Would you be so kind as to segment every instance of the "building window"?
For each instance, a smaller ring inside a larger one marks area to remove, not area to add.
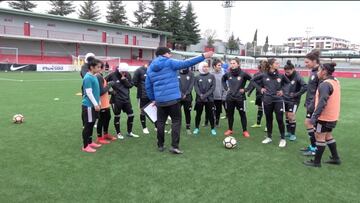
[[[88,28],[87,31],[98,32],[98,30],[93,28]]]
[[[13,22],[13,19],[9,18],[5,18],[4,21],[7,22]]]
[[[116,32],[116,35],[122,35],[122,32]]]
[[[56,25],[51,23],[48,23],[47,26],[52,27],[56,27]]]
[[[159,35],[157,34],[152,34],[152,38],[158,38]]]
[[[150,36],[148,35],[142,35],[143,38],[150,38]]]
[[[326,42],[326,44],[330,44],[332,42]]]

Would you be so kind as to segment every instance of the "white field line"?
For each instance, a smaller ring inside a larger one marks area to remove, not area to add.
[[[5,81],[20,82],[47,82],[51,81],[55,82],[68,81],[81,81],[81,79],[50,79],[34,80],[21,80],[17,79],[5,78],[0,78],[0,81]]]

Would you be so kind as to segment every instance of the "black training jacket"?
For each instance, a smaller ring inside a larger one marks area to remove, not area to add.
[[[89,65],[86,63],[84,63],[81,68],[80,74],[81,78],[85,78],[84,77],[89,70]]]
[[[307,91],[307,85],[304,81],[300,74],[298,72],[294,71],[292,75],[288,76],[285,73],[284,75],[290,82],[285,85],[284,88],[284,98],[285,102],[295,103],[299,103],[302,95]]]
[[[305,102],[305,106],[308,111],[313,112],[315,107],[315,99],[314,101],[315,96],[319,83],[319,79],[317,75],[318,69],[319,68],[314,68],[316,69],[312,69],[310,75],[308,82],[306,98]]]
[[[247,73],[238,68],[238,69],[231,70],[224,75],[222,79],[223,86],[226,91],[227,91],[226,100],[229,101],[241,101],[246,100],[245,92],[248,91],[248,88],[245,89],[246,82],[251,80],[251,76]],[[244,89],[245,91],[244,93],[240,93],[240,89]]]
[[[284,88],[285,84],[290,82],[285,76],[276,71],[272,73],[264,73],[259,75],[255,77],[251,80],[252,83],[258,91],[261,91],[261,87],[266,89],[266,91],[263,95],[262,101],[263,99],[264,104],[269,104],[275,102],[282,102],[284,101],[282,96],[277,96],[277,92],[281,90],[283,91],[283,86]]]
[[[249,83],[247,90],[248,88],[248,97],[250,97],[251,93],[256,89],[252,84],[251,82],[250,85]],[[256,90],[256,98],[261,98],[262,96],[261,92],[260,92]],[[257,72],[252,76],[255,77],[259,75],[263,73],[261,72]]]
[[[178,76],[180,88],[181,94],[181,100],[184,101],[192,101],[192,92],[194,85],[195,77],[193,72],[189,71],[179,71]],[[183,99],[183,96],[186,95],[185,99]]]
[[[130,88],[133,86],[131,76],[129,72],[125,72],[126,76],[124,79],[120,79],[122,78],[121,74],[117,71],[115,71],[107,76],[106,79],[109,83],[109,81],[113,81],[115,82],[112,87],[113,91],[111,92],[111,96],[110,103],[129,103],[130,101]]]
[[[196,102],[214,102],[213,93],[215,90],[216,81],[214,75],[208,73],[206,74],[201,74],[195,77],[194,88],[195,88],[196,96]],[[202,93],[203,97],[201,98],[200,96]]]
[[[143,67],[139,67],[135,72],[133,76],[133,83],[137,88],[137,98],[140,99],[148,99],[146,92],[145,85],[146,74],[147,68]]]

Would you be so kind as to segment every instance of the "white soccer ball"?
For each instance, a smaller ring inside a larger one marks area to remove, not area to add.
[[[13,116],[13,122],[17,124],[20,124],[24,122],[24,116],[20,114],[17,114]]]
[[[223,141],[223,144],[225,148],[230,149],[232,149],[236,147],[237,145],[237,141],[234,137],[230,136],[226,137]]]

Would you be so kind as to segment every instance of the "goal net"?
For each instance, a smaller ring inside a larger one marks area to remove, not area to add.
[[[107,71],[115,69],[119,64],[121,60],[120,57],[111,57],[101,56],[97,56],[94,58],[101,60],[104,64],[106,69],[107,69],[109,69],[105,71]],[[72,61],[76,68],[76,70],[80,70],[82,65],[85,63],[85,55],[80,55],[78,56],[72,56]],[[108,64],[108,68],[107,67]]]
[[[0,47],[0,63],[18,63],[18,48],[8,47]]]

